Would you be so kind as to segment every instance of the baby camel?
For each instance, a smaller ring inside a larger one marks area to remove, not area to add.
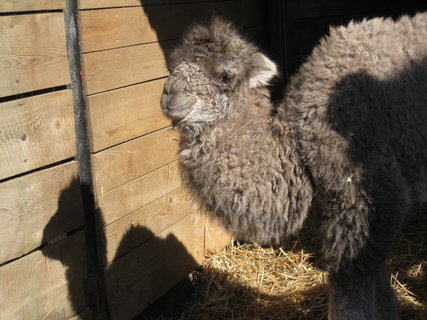
[[[285,237],[298,231],[315,203],[322,208],[318,226],[322,239],[322,252],[328,269],[330,289],[329,319],[396,319],[394,296],[389,284],[385,263],[390,247],[409,213],[420,210],[427,197],[427,12],[411,17],[403,17],[396,22],[386,19],[367,20],[332,29],[329,36],[323,39],[290,82],[282,103],[274,107],[269,97],[268,83],[277,74],[276,65],[260,52],[257,47],[245,39],[230,24],[216,18],[207,26],[196,25],[186,33],[182,43],[171,54],[169,67],[171,74],[165,85],[162,103],[163,112],[172,119],[174,126],[181,132],[180,161],[188,183],[205,204],[238,238],[263,243],[278,243]]]

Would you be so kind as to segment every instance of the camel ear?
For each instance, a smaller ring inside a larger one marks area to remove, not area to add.
[[[251,56],[249,64],[249,84],[251,88],[259,87],[268,85],[270,80],[278,74],[278,72],[276,64],[261,53],[256,53]]]

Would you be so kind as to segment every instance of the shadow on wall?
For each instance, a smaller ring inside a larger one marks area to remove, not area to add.
[[[187,294],[194,286],[184,288],[185,292],[177,292],[167,293],[170,284],[179,282],[183,278],[182,270],[192,271],[199,265],[187,250],[183,244],[171,234],[164,239],[156,238],[153,232],[141,226],[132,226],[125,234],[121,240],[114,258],[110,264],[102,264],[103,275],[98,279],[92,279],[98,283],[98,290],[105,290],[107,295],[108,313],[107,315],[95,311],[93,319],[143,320],[164,319],[179,320],[183,305],[177,305],[177,301],[182,301],[182,297],[176,295],[182,293]],[[77,197],[76,190],[81,187],[78,180],[74,180],[68,187],[63,190],[59,198],[57,211],[46,226],[44,230],[43,243],[47,243],[47,248],[43,251],[48,258],[60,261],[65,266],[69,295],[69,300],[76,312],[81,312],[88,306],[87,293],[83,294],[84,290],[95,290],[95,287],[90,288],[91,282],[90,275],[82,283],[80,274],[86,274],[84,259],[75,259],[76,254],[82,254],[81,250],[71,246],[65,247],[73,253],[65,252],[60,244],[71,237],[78,235],[83,236],[83,231],[57,237],[52,241],[51,236],[55,231],[58,222],[74,218],[73,213],[68,211],[70,200]],[[258,319],[268,319],[271,314],[295,315],[300,313],[301,305],[286,299],[279,295],[262,293],[257,289],[238,284],[234,281],[228,281],[236,276],[222,271],[210,269],[211,277],[216,280],[211,283],[213,291],[218,284],[230,295],[230,299],[222,302],[229,304],[243,307],[236,311],[244,317],[251,318],[251,313],[260,312]],[[222,319],[232,319],[235,311],[225,306],[216,310],[215,304],[211,310],[205,310],[209,320],[216,315]],[[105,235],[102,228],[98,228],[98,240],[100,244],[99,261],[106,261],[107,257]],[[310,297],[318,296],[323,290],[323,300],[325,288],[321,286],[303,293]],[[164,294],[169,297],[158,305],[152,300],[147,300],[147,295],[165,298]],[[184,314],[182,319],[199,320],[198,314]],[[101,212],[98,208],[95,213],[98,219],[99,225],[103,225]],[[317,315],[325,310],[315,310],[312,314]],[[87,317],[83,320],[91,320],[92,316]],[[144,307],[151,307],[144,311]]]
[[[100,252],[96,253],[89,246],[95,246],[88,238],[96,235],[87,234],[93,230],[85,230],[86,250],[91,254],[98,254],[98,260],[103,264],[99,266],[104,275],[91,274],[87,277],[87,270],[83,259],[76,259],[76,254],[70,254],[59,249],[62,238],[73,235],[64,235],[60,238],[52,239],[58,221],[74,218],[67,208],[70,199],[78,197],[75,192],[79,187],[79,181],[75,180],[67,188],[63,190],[59,199],[57,212],[51,219],[44,229],[43,243],[48,243],[47,249],[42,252],[51,259],[58,260],[65,266],[69,292],[69,299],[76,313],[81,312],[87,306],[91,304],[84,300],[96,289],[100,295],[106,294],[106,301],[109,315],[103,315],[102,309],[95,312],[94,319],[131,319],[138,314],[145,308],[144,304],[153,303],[152,298],[156,299],[166,292],[171,284],[179,282],[185,275],[185,270],[189,273],[199,266],[196,261],[181,242],[173,235],[169,235],[164,239],[157,238],[153,232],[142,226],[133,226],[126,231],[119,244],[114,259],[107,265],[106,240],[103,228],[97,228],[97,234]],[[103,226],[102,214],[98,207],[95,212],[98,226]],[[86,291],[84,295],[84,285],[77,276],[84,274]],[[89,270],[94,270],[94,266],[89,266]],[[95,301],[98,305],[101,301]],[[93,262],[94,259],[88,258]]]
[[[155,32],[160,45],[168,63],[168,58],[169,54],[179,43],[180,39],[188,28],[196,24],[207,25],[214,16],[221,17],[230,22],[250,41],[256,44],[266,55],[271,57],[283,70],[279,71],[279,76],[274,78],[271,82],[269,87],[273,101],[280,101],[283,95],[283,75],[285,74],[282,61],[278,61],[281,54],[282,45],[274,38],[280,34],[279,28],[282,22],[276,16],[272,17],[267,15],[271,11],[277,11],[280,5],[278,0],[261,2],[236,0],[230,1],[199,1],[191,4],[180,3],[179,1],[166,5],[149,5],[152,1],[140,0],[141,8],[147,17],[149,25]],[[269,30],[276,30],[271,35]]]
[[[237,27],[242,28],[245,17],[249,12],[244,6],[242,1],[218,1],[218,4],[213,2],[201,1],[189,4],[181,3],[179,1],[166,5],[150,5],[151,1],[140,0],[142,7],[137,9],[143,10],[148,19],[149,25],[155,32],[160,45],[166,58],[171,50],[178,44],[179,40],[187,29],[194,24],[206,24],[215,16],[219,16],[231,22]],[[252,40],[263,48],[267,48],[266,37],[259,39],[253,34],[242,31]],[[262,17],[264,23],[268,22],[266,14],[267,8],[261,12],[257,12],[258,17]]]
[[[86,302],[83,294],[84,290],[84,285],[81,281],[81,276],[86,274],[86,258],[80,256],[85,254],[84,247],[83,238],[78,238],[77,242],[72,242],[75,252],[68,252],[63,249],[71,246],[61,245],[68,235],[58,235],[58,228],[63,229],[63,225],[69,221],[69,225],[75,227],[84,225],[84,220],[83,213],[81,209],[76,212],[70,211],[70,203],[74,203],[78,202],[78,204],[72,206],[73,209],[81,207],[81,198],[78,193],[80,189],[79,181],[75,179],[59,195],[57,211],[43,230],[43,236],[42,243],[48,246],[42,251],[44,255],[52,259],[60,261],[66,268],[66,275],[68,286],[68,291],[69,299],[72,305],[74,312],[79,313],[85,309]],[[78,225],[70,220],[79,221]],[[80,235],[76,234],[77,238]]]
[[[427,2],[423,0],[412,0],[406,1],[386,0],[363,1],[365,9],[361,10],[358,5],[350,3],[346,5],[338,1],[330,0],[315,1],[311,0],[291,0],[284,2],[277,0],[264,1],[257,6],[251,7],[241,0],[229,1],[196,1],[190,4],[185,2],[175,1],[166,5],[153,5],[151,0],[140,0],[142,8],[135,8],[144,12],[148,19],[149,28],[153,29],[166,58],[171,51],[177,44],[185,31],[190,26],[196,23],[207,24],[213,16],[220,16],[231,22],[245,34],[247,38],[258,45],[280,68],[280,75],[272,81],[270,88],[273,101],[281,101],[283,94],[283,89],[289,79],[298,69],[309,53],[317,44],[320,38],[328,34],[330,26],[346,25],[352,20],[360,20],[364,18],[383,17],[391,17],[395,19],[404,14],[412,15],[419,11],[427,11]],[[319,11],[316,16],[303,20],[287,15],[288,8],[296,7],[300,10],[305,7],[310,12],[312,6]],[[244,24],[251,10],[257,10],[257,15],[262,17],[258,22],[257,28],[244,29]],[[335,14],[330,15],[335,10]],[[186,10],[181,9],[185,6]]]

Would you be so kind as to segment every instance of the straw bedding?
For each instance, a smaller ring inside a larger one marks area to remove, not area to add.
[[[326,275],[322,268],[321,260],[315,253],[319,250],[316,235],[311,231],[315,229],[311,224],[299,238],[291,240],[281,248],[263,248],[256,244],[242,244],[234,242],[223,250],[207,256],[203,270],[196,275],[194,296],[185,307],[182,314],[173,318],[183,320],[240,320],[327,319],[327,286]],[[390,280],[397,295],[400,319],[427,320],[427,218],[424,214],[425,218],[419,218],[406,228],[399,239],[390,264],[392,274]]]

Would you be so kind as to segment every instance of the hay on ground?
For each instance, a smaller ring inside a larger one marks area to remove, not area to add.
[[[202,271],[197,276],[194,298],[189,302],[179,320],[266,320],[327,319],[327,292],[326,273],[322,271],[318,257],[302,248],[315,251],[318,247],[318,242],[309,230],[302,237],[308,239],[308,244],[302,245],[299,239],[292,241],[282,248],[264,248],[256,244],[242,244],[235,242],[223,250],[212,254],[207,257]],[[400,238],[396,249],[390,262],[391,276],[390,280],[397,296],[400,319],[427,320],[427,217],[413,223]]]

